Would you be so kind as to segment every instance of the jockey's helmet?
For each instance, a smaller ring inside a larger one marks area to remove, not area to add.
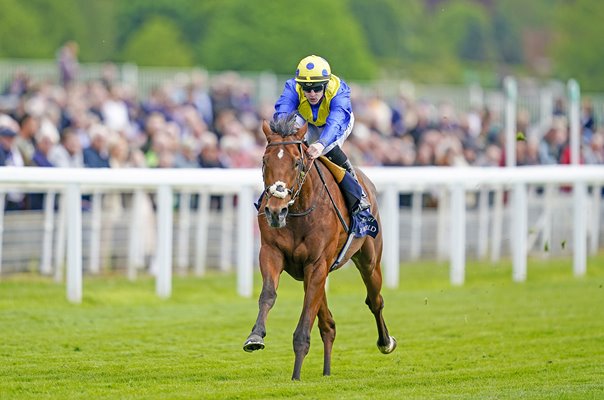
[[[304,86],[315,86],[319,83],[324,83],[328,82],[331,76],[331,69],[329,63],[323,58],[315,55],[311,55],[304,58],[299,62],[295,75],[295,81]]]

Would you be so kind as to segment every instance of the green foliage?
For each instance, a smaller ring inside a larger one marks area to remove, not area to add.
[[[446,399],[450,398],[553,399],[567,398],[598,399],[604,397],[604,349],[603,345],[604,309],[600,301],[603,295],[604,259],[601,255],[588,261],[587,275],[580,279],[573,277],[569,259],[529,260],[527,283],[514,283],[509,263],[495,265],[468,263],[466,285],[454,288],[449,284],[447,266],[427,262],[401,266],[401,289],[383,289],[385,307],[383,312],[390,334],[398,338],[398,350],[387,356],[377,351],[375,321],[364,302],[366,294],[357,269],[349,266],[330,275],[328,301],[337,325],[330,378],[322,376],[322,348],[316,322],[312,334],[310,351],[303,365],[302,382],[290,382],[293,364],[292,337],[302,305],[302,284],[284,274],[267,324],[266,349],[248,355],[241,348],[257,316],[260,276],[255,274],[255,297],[248,299],[235,296],[236,276],[212,273],[203,278],[174,277],[172,298],[163,301],[154,294],[154,280],[143,275],[134,283],[121,276],[85,277],[83,304],[71,305],[65,299],[65,286],[36,275],[5,277],[0,282],[0,325],[4,328],[0,345],[0,398],[5,399],[271,399],[287,398],[308,399]]]
[[[143,66],[163,66],[167,65],[179,67],[192,66],[193,60],[189,47],[183,44],[178,28],[171,20],[161,17],[153,17],[147,21],[143,25],[130,39],[125,45],[122,58],[126,61],[130,61]]]
[[[319,0],[304,1],[303,10],[321,10],[304,12],[300,7],[300,2],[291,0],[278,1],[264,0],[242,3],[236,0],[224,0],[207,27],[207,35],[203,37],[196,52],[201,63],[209,69],[269,70],[281,74],[292,74],[299,60],[306,55],[315,54],[323,56],[332,64],[335,73],[343,77],[354,78],[371,78],[374,72],[374,61],[359,31],[358,24],[351,14],[345,11],[342,0],[326,2]]]
[[[513,26],[513,21],[500,12],[496,12],[493,18],[493,32],[495,44],[498,51],[496,52],[497,60],[504,63],[517,64],[521,63],[523,60],[522,48],[517,44],[521,43],[521,33],[518,28]]]
[[[88,27],[87,20],[82,17],[80,10],[88,6],[86,0],[65,0],[59,1],[37,0],[28,0],[27,4],[39,17],[40,28],[44,37],[52,43],[56,44],[54,50],[65,42],[74,39],[82,44],[89,42],[85,38]]]
[[[221,1],[217,0],[208,0],[204,1],[190,0],[155,0],[151,2],[147,0],[130,0],[128,1],[120,1],[117,12],[117,17],[119,28],[117,39],[117,44],[119,48],[123,47],[130,37],[138,31],[144,24],[149,19],[155,16],[161,16],[174,22],[182,33],[183,40],[189,45],[197,42],[200,38],[204,36],[207,30],[208,21],[212,19],[213,11],[220,7]]]
[[[556,16],[557,35],[554,50],[557,59],[556,68],[557,74],[566,79],[575,78],[580,82],[582,87],[592,90],[604,90],[604,59],[600,51],[604,46],[604,3],[587,0],[577,0],[571,3],[565,3],[559,7]]]
[[[389,59],[400,58],[404,60],[413,59],[415,54],[413,37],[418,33],[423,10],[420,0],[405,1],[405,7],[400,7],[399,0],[376,0],[369,2],[362,0],[350,0],[350,9],[361,28],[373,55],[381,59]]]
[[[35,10],[25,3],[18,0],[0,0],[0,43],[0,56],[7,57],[29,58],[30,57],[52,57],[53,43],[51,39],[44,35],[42,28],[43,18],[35,12]]]
[[[489,61],[493,58],[489,51],[492,47],[492,33],[488,21],[489,20],[485,9],[469,1],[461,1],[451,2],[440,7],[434,12],[434,34],[441,46],[439,48],[443,53],[452,55],[455,58],[470,61]]]
[[[117,37],[118,27],[117,20],[115,16],[117,11],[117,4],[115,0],[77,0],[77,16],[85,25],[83,32],[72,35],[69,39],[74,38],[81,43],[80,50],[80,57],[82,60],[98,62],[107,61],[113,61],[117,59]]]
[[[115,56],[115,0],[67,0],[59,1],[37,0],[30,0],[26,2],[13,0],[0,0],[0,55],[8,57],[39,58],[55,58],[56,50],[65,42],[72,39],[80,44],[80,58],[85,61],[101,61]]]
[[[255,1],[233,0],[60,0],[0,0],[0,58],[54,58],[56,50],[66,41],[72,39],[80,44],[80,61],[131,60],[146,65],[184,66],[200,65],[212,70],[271,71],[289,76],[300,59],[307,54],[320,54],[330,61],[336,74],[348,79],[363,80],[385,77],[406,78],[422,82],[462,82],[470,76],[491,76],[490,81],[498,81],[496,74],[503,70],[521,72],[545,78],[577,78],[584,89],[604,90],[603,60],[598,51],[604,41],[604,3],[590,0],[517,0],[495,1],[469,0],[335,0],[329,1],[259,0]],[[544,63],[537,65],[525,46],[529,37],[545,38]]]

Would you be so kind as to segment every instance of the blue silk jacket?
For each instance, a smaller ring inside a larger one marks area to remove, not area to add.
[[[310,124],[323,128],[318,141],[326,147],[338,140],[345,132],[351,120],[352,111],[352,107],[350,99],[350,88],[343,80],[332,74],[322,99],[317,105],[311,105],[304,95],[301,86],[297,84],[293,78],[286,81],[284,86],[284,90],[275,105],[274,119],[282,118],[295,111]]]

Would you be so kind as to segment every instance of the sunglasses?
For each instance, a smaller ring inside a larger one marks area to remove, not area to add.
[[[317,86],[307,87],[303,87],[303,91],[308,93],[312,91],[313,91],[316,93],[320,92],[324,90],[324,85],[319,85]]]

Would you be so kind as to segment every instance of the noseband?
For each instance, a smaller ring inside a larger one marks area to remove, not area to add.
[[[299,195],[306,179],[308,172],[312,166],[314,160],[311,160],[307,167],[305,164],[305,160],[303,146],[304,142],[299,140],[296,141],[288,141],[268,143],[266,147],[293,145],[298,145],[299,150],[302,157],[302,161],[298,168],[298,173],[296,180],[291,188],[286,188],[285,183],[278,181],[271,185],[265,188],[264,193],[268,198],[272,197],[285,198],[288,194],[292,197],[288,203],[288,207],[294,204],[295,201]],[[315,207],[313,206],[308,212],[302,213],[304,215],[311,211]]]

